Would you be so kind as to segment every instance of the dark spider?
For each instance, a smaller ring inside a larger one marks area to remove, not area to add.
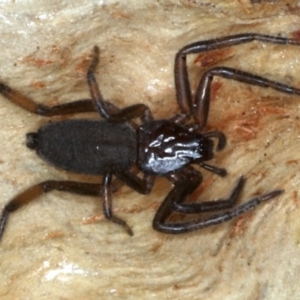
[[[44,193],[54,190],[65,191],[78,194],[102,197],[105,218],[124,227],[129,234],[134,234],[125,221],[112,214],[112,193],[114,189],[113,175],[136,191],[142,194],[150,193],[157,175],[166,177],[174,186],[156,212],[153,222],[154,229],[166,233],[184,233],[220,223],[238,216],[264,202],[281,194],[283,190],[275,190],[261,196],[256,197],[234,208],[245,182],[244,177],[240,177],[228,198],[196,203],[188,203],[189,197],[202,182],[202,174],[191,166],[196,164],[220,176],[226,176],[226,170],[204,163],[213,158],[214,140],[217,140],[216,151],[222,150],[226,144],[226,136],[219,131],[204,132],[208,117],[211,85],[214,75],[262,87],[268,87],[289,94],[300,94],[300,90],[256,75],[226,67],[214,67],[203,74],[193,100],[188,77],[186,58],[187,54],[197,53],[249,42],[255,40],[279,44],[289,44],[300,45],[300,43],[294,40],[257,34],[240,34],[190,44],[182,48],[175,56],[175,84],[177,100],[181,113],[170,119],[154,120],[148,107],[142,104],[137,104],[120,110],[109,102],[103,100],[94,75],[99,59],[99,48],[94,46],[93,57],[87,73],[87,80],[92,99],[86,99],[50,107],[39,104],[0,82],[0,93],[10,101],[30,112],[45,116],[64,115],[97,111],[104,120],[74,119],[53,122],[42,126],[36,133],[27,133],[27,146],[35,150],[40,157],[54,166],[76,173],[103,176],[102,184],[68,181],[45,181],[31,187],[8,202],[3,209],[0,224],[0,239],[3,234],[9,214]],[[185,214],[194,214],[214,211],[222,211],[205,218],[197,218],[190,221],[168,222],[169,216],[174,212]],[[137,176],[134,166],[144,173],[142,178]],[[133,118],[141,118],[141,126],[133,122]]]

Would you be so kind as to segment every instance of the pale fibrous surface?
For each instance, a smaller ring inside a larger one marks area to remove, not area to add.
[[[240,202],[281,187],[286,191],[283,195],[232,221],[194,233],[173,236],[155,232],[150,225],[156,210],[172,186],[164,179],[158,179],[151,194],[143,197],[125,186],[114,195],[114,211],[132,227],[135,235],[130,238],[123,229],[103,219],[100,199],[55,192],[43,196],[11,215],[8,225],[0,245],[0,299],[169,299],[252,300],[299,299],[300,235],[298,190],[300,186],[299,97],[216,78],[213,83],[211,109],[207,128],[223,130],[228,139],[228,146],[210,163],[228,169],[227,178],[220,178],[203,170],[204,181],[194,198],[200,200],[227,197],[240,174],[248,178]],[[201,0],[189,1],[106,1],[32,1],[28,0],[6,1],[0,2],[1,31],[0,80],[41,103],[51,105],[89,97],[85,76],[93,46],[100,46],[100,64],[97,70],[97,79],[105,98],[121,108],[139,102],[148,105],[156,118],[168,118],[178,112],[174,91],[173,66],[175,52],[188,43],[232,34],[254,32],[299,39],[300,11],[298,1]],[[25,134],[46,123],[49,119],[27,113],[0,96],[0,107],[0,178],[1,208],[15,195],[30,186],[46,179],[71,180],[82,180],[82,177],[58,170],[44,162],[25,146]],[[248,44],[214,52],[190,56],[188,60],[191,83],[194,91],[203,71],[211,66],[224,65],[250,72],[300,88],[300,47],[253,42]],[[100,178],[84,178],[97,182]],[[95,113],[90,118],[100,118]]]

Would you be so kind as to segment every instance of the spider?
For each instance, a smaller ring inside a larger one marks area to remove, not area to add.
[[[151,192],[156,176],[164,176],[174,185],[158,209],[153,220],[153,228],[161,232],[172,234],[185,233],[224,222],[236,217],[264,202],[280,195],[284,190],[278,189],[249,200],[242,204],[235,206],[245,183],[245,176],[239,177],[235,186],[227,198],[192,203],[188,202],[189,196],[198,188],[202,181],[202,173],[192,165],[198,165],[207,170],[222,177],[226,176],[226,170],[206,163],[214,157],[214,151],[221,151],[226,146],[226,137],[221,131],[205,132],[209,111],[211,85],[214,75],[261,87],[268,87],[284,93],[300,95],[300,90],[253,74],[227,67],[214,67],[204,73],[193,98],[189,82],[186,59],[187,55],[250,42],[255,40],[268,43],[300,45],[296,40],[252,33],[248,33],[197,42],[187,45],[177,52],[175,59],[175,84],[177,101],[181,112],[169,119],[155,120],[149,108],[143,104],[137,104],[121,109],[103,99],[94,75],[99,59],[99,48],[95,45],[87,75],[87,81],[91,98],[58,105],[51,107],[39,104],[0,81],[0,93],[7,99],[26,110],[43,116],[68,115],[79,113],[98,112],[103,120],[79,119],[69,119],[47,123],[34,132],[27,134],[27,146],[36,151],[37,155],[53,166],[75,173],[102,176],[102,182],[96,183],[48,180],[34,185],[12,199],[4,206],[0,221],[0,238],[2,237],[9,215],[43,194],[55,190],[101,198],[105,217],[109,220],[123,227],[130,236],[134,232],[124,220],[113,214],[112,205],[112,195],[115,190],[113,176],[139,193],[146,194]],[[168,219],[173,212],[185,214],[200,214],[204,212],[216,212],[206,218],[196,217],[190,220],[172,222]],[[139,117],[140,123],[133,122]],[[138,176],[139,171],[144,176]]]

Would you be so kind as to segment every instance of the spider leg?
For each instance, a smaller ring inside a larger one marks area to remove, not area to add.
[[[111,117],[110,121],[117,122],[121,122],[130,121],[130,120],[138,117],[141,118],[142,123],[148,122],[154,119],[150,110],[146,105],[142,104],[137,104],[125,108],[116,113],[111,115]]]
[[[154,184],[155,178],[155,176],[146,174],[143,175],[143,178],[138,177],[135,172],[122,170],[122,171],[118,170],[114,170],[114,175],[120,180],[137,192],[141,194],[146,194],[150,193]]]
[[[185,174],[177,174],[178,178],[174,178],[171,180],[175,181],[175,185],[163,202],[156,214],[153,221],[153,228],[164,233],[176,234],[189,232],[228,221],[254,208],[260,204],[281,194],[284,190],[275,190],[269,193],[254,198],[245,203],[233,208],[242,190],[245,181],[244,177],[240,177],[230,196],[226,199],[219,199],[215,201],[207,201],[200,203],[183,203],[196,189],[202,181],[202,177],[199,171],[188,169]],[[209,212],[217,210],[230,209],[231,207],[231,210],[214,214],[206,218],[197,218],[191,221],[171,223],[167,221],[172,212],[177,212],[190,214],[194,213]],[[188,173],[190,176],[190,181],[188,178]]]
[[[222,132],[218,131],[210,131],[212,132],[207,132],[203,133],[204,136],[208,138],[217,138],[218,140],[218,142],[216,150],[219,151],[223,150],[225,148],[226,144],[226,137]]]
[[[104,100],[102,96],[94,74],[99,61],[99,54],[100,50],[96,45],[94,48],[93,57],[89,68],[87,74],[87,80],[94,107],[98,112],[104,119],[116,122],[122,122],[130,120],[137,117],[141,117],[143,123],[153,119],[150,109],[146,106],[142,104],[138,104],[127,107],[123,109],[116,113],[112,113]]]
[[[131,170],[129,171],[114,171],[114,175],[116,175],[118,179],[127,184],[129,187],[142,194],[148,194],[152,189],[154,183],[155,177],[150,175],[145,174],[142,179],[137,176],[135,170]],[[102,193],[103,205],[103,209],[105,217],[109,220],[123,227],[130,236],[133,236],[133,232],[130,228],[125,221],[113,215],[112,210],[112,205],[111,184],[112,172],[108,172],[104,175],[102,184],[103,186]]]
[[[37,103],[32,99],[24,95],[10,87],[4,83],[0,81],[0,94],[15,104],[29,112],[44,116],[51,116],[72,114],[81,113],[92,112],[96,112],[95,104],[93,99],[83,99],[70,102],[53,106],[48,106],[41,104]],[[91,77],[95,80],[93,73],[96,66],[98,62],[99,48],[95,47],[94,57],[87,73],[87,77]],[[119,109],[109,102],[105,101],[100,99],[110,115],[119,111]],[[98,49],[98,52],[95,50]]]
[[[208,212],[217,210],[221,210],[229,208],[232,208],[236,203],[245,183],[245,179],[242,175],[238,180],[236,184],[229,197],[225,199],[218,199],[211,201],[205,201],[198,203],[181,203],[179,198],[178,201],[173,201],[173,210],[177,212],[189,214],[193,214],[197,213]]]
[[[53,106],[48,106],[41,104],[37,103],[32,99],[28,97],[13,89],[4,83],[0,82],[0,94],[6,98],[13,103],[29,112],[48,117],[53,116],[73,114],[79,113],[96,112],[96,110],[93,104],[92,99],[83,99],[57,105]],[[120,110],[110,102],[105,101],[105,103],[111,113],[115,113]]]
[[[103,118],[107,120],[111,119],[111,115],[107,106],[103,98],[94,74],[97,66],[99,62],[99,54],[100,50],[96,45],[94,48],[92,60],[87,72],[86,77],[91,96],[92,98],[93,104],[96,110],[101,116]]]
[[[0,82],[0,94],[6,98],[13,103],[24,109],[29,112],[48,117],[52,116],[65,115],[71,114],[93,112],[97,112],[97,109],[95,107],[95,101],[92,99],[82,99],[74,101],[53,106],[48,106],[41,104],[37,103],[32,99],[24,95],[2,82]],[[98,51],[94,50],[94,56],[90,66],[88,72],[87,71],[88,82],[91,80],[90,77],[95,81],[94,72],[98,62],[99,49],[95,47]],[[114,114],[120,111],[119,109],[111,103],[107,101],[104,101],[101,96],[101,102],[109,114]],[[97,83],[93,83],[97,89]]]
[[[0,82],[0,94],[6,98],[13,103],[29,112],[44,116],[64,115],[85,112],[95,112],[95,109],[92,103],[92,99],[83,99],[68,103],[52,106],[52,107],[37,103],[32,99],[28,97],[13,89],[4,83]]]
[[[2,211],[0,222],[0,241],[5,229],[8,218],[10,213],[14,212],[23,206],[34,200],[38,197],[45,193],[55,190],[68,192],[82,195],[93,196],[100,196],[102,188],[101,184],[87,183],[78,182],[70,181],[59,181],[49,180],[40,183],[29,188],[20,194],[15,197],[9,202],[5,206]]]
[[[203,162],[199,163],[200,166],[205,169],[213,173],[218,175],[219,176],[224,177],[228,174],[227,173],[226,169],[222,168],[218,168],[218,167],[207,164]]]
[[[237,81],[249,84],[266,88],[271,88],[278,91],[289,94],[293,94],[300,95],[300,89],[295,88],[275,81],[272,81],[260,76],[254,75],[250,73],[234,69],[227,67],[215,67],[205,72],[202,77],[199,84],[196,92],[195,101],[195,106],[194,117],[198,124],[200,124],[200,128],[203,129],[205,128],[207,122],[209,109],[211,84],[214,76],[219,76],[227,79],[231,79]]]
[[[9,100],[15,104],[29,112],[48,117],[54,116],[58,116],[74,114],[80,113],[97,112],[93,103],[92,99],[83,99],[57,105],[53,106],[48,106],[37,103],[35,101],[28,97],[11,88],[7,85],[0,82],[0,93]],[[126,117],[126,110],[129,110],[130,106],[123,111],[118,108],[110,102],[104,101],[105,104],[108,110],[111,115],[116,115],[116,121],[122,120],[128,120],[134,117],[132,110],[128,112],[128,117]],[[140,106],[144,106],[144,112],[145,117],[141,116],[142,120],[151,120],[151,112],[146,106],[141,104]],[[128,122],[135,128],[138,128],[138,125],[131,121]],[[142,111],[143,107],[140,107],[139,110]]]
[[[133,236],[133,232],[132,230],[125,221],[120,218],[113,215],[112,208],[112,193],[111,186],[112,174],[111,172],[107,172],[103,177],[102,186],[103,186],[102,191],[103,210],[104,212],[105,218],[114,223],[119,225],[123,227],[130,236]]]
[[[183,113],[187,115],[193,115],[194,105],[192,99],[192,95],[188,75],[186,57],[189,54],[194,54],[237,45],[247,43],[254,41],[267,42],[265,43],[300,45],[299,41],[291,39],[251,33],[247,33],[243,34],[240,34],[202,41],[195,42],[187,45],[177,52],[175,59],[175,65],[174,74],[176,93],[177,101]],[[198,107],[198,111],[195,115],[197,121],[204,127],[206,123],[208,112],[208,108],[204,107],[200,113]],[[209,93],[209,90],[202,89],[198,96],[199,97],[201,92],[204,93]],[[286,86],[288,88],[299,91],[299,90]],[[287,92],[286,90],[282,90],[280,91]],[[205,101],[203,104],[208,105]]]

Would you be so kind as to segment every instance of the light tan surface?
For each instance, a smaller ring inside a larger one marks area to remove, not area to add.
[[[298,191],[300,178],[299,167],[299,117],[300,97],[294,97],[216,78],[208,127],[221,129],[228,136],[228,145],[222,153],[217,154],[213,164],[227,168],[229,175],[224,180],[204,171],[203,199],[212,199],[229,193],[238,176],[244,174],[248,179],[241,201],[277,188],[285,188],[284,195],[231,222],[189,234],[174,236],[157,233],[151,227],[152,219],[157,208],[171,187],[165,179],[158,179],[151,195],[141,196],[124,186],[114,197],[115,212],[127,221],[134,231],[134,237],[130,238],[119,228],[103,219],[100,200],[55,192],[44,196],[12,215],[0,246],[0,299],[207,299],[211,300],[258,299],[296,299],[300,297],[298,277],[300,264],[299,236],[300,232]],[[174,55],[179,48],[193,41],[243,32],[252,32],[297,37],[300,26],[299,8],[296,1],[276,1],[272,4],[252,4],[248,1],[154,1],[146,7],[136,1],[127,1],[120,5],[115,1],[34,1],[0,1],[1,31],[0,79],[43,104],[61,103],[89,96],[85,78],[89,55],[94,44],[101,48],[101,60],[97,75],[104,97],[122,108],[134,103],[144,103],[150,106],[156,118],[171,117],[177,110],[174,94],[173,73]],[[0,97],[0,133],[1,137],[0,158],[0,180],[1,208],[16,194],[33,184],[46,179],[79,180],[79,177],[57,170],[41,161],[34,153],[25,147],[25,134],[38,128],[48,119],[29,114]],[[300,47],[271,45],[256,42],[219,52],[216,64],[235,67],[300,87]],[[203,71],[200,62],[207,61],[207,56],[190,58],[192,87],[195,87]]]

